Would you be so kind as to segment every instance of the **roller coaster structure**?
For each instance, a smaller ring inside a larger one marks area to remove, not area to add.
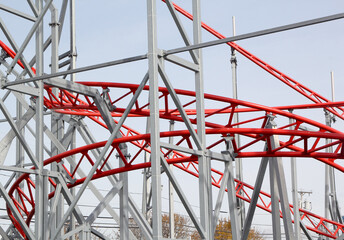
[[[0,108],[9,129],[0,142],[0,170],[13,173],[0,183],[1,199],[6,205],[8,219],[12,223],[6,228],[0,224],[1,239],[89,239],[93,236],[103,239],[110,239],[96,228],[95,221],[105,210],[119,229],[120,239],[137,239],[130,229],[129,219],[134,219],[145,239],[163,240],[161,215],[162,207],[161,179],[166,176],[171,186],[171,196],[175,192],[182,203],[184,209],[202,239],[213,239],[215,229],[221,210],[227,202],[233,239],[247,239],[257,207],[271,214],[273,239],[281,239],[282,231],[287,239],[301,239],[301,232],[310,240],[315,235],[330,239],[344,239],[344,226],[335,189],[335,172],[344,172],[344,133],[330,126],[334,116],[340,121],[344,120],[344,102],[331,101],[286,75],[241,47],[235,41],[280,32],[344,18],[343,13],[227,38],[200,20],[200,0],[192,0],[192,15],[169,0],[163,1],[171,15],[186,46],[169,50],[162,50],[157,47],[157,27],[156,0],[147,0],[148,53],[142,55],[76,68],[76,58],[75,5],[74,0],[36,0],[35,5],[31,0],[26,4],[32,15],[1,4],[0,9],[34,24],[20,46],[7,27],[7,22],[0,18],[0,27],[5,38],[1,42],[0,72],[2,93],[0,101]],[[240,54],[296,92],[309,99],[313,103],[285,106],[268,106],[236,99],[236,54]],[[295,158],[310,158],[325,164],[325,217],[298,207],[295,168],[292,178],[293,204],[289,204],[287,187],[282,158],[291,158],[295,167]],[[205,93],[202,69],[202,48],[225,44],[231,48],[231,61],[233,76],[233,98]],[[147,73],[136,83],[75,81],[75,74],[113,66],[117,66],[145,60],[148,64]],[[169,62],[194,73],[194,90],[176,89],[165,68],[165,62]],[[243,182],[242,160],[252,158],[261,159],[254,186]],[[190,197],[180,177],[182,173],[194,176],[198,189],[192,195],[198,195],[199,213],[190,205]],[[325,109],[326,124],[292,113],[293,109]],[[141,209],[130,193],[131,181],[139,182],[132,174],[143,171]],[[69,51],[59,55],[65,17],[69,9]],[[189,38],[180,17],[186,17],[192,21],[193,43]],[[202,28],[219,39],[202,43],[201,36]],[[90,213],[81,208],[81,199],[97,203]],[[261,190],[264,178],[269,180],[270,194]],[[173,222],[173,197],[171,198],[169,211],[171,226]],[[27,49],[33,45],[34,51],[30,62]],[[48,26],[50,34],[44,41],[43,32]],[[109,187],[105,196],[98,190],[104,186]],[[49,49],[49,63],[44,58]],[[144,132],[139,132],[141,125],[146,125]],[[177,53],[188,54],[187,58],[181,57]],[[51,73],[45,73],[47,63]],[[118,197],[118,205],[112,202]],[[102,141],[96,140],[101,134]],[[172,226],[170,236],[174,235]],[[51,20],[45,23],[49,15]]]

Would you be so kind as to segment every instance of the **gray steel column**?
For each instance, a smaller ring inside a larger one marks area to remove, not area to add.
[[[148,195],[150,184],[149,178],[150,170],[149,168],[144,168],[143,171],[143,187],[142,192],[143,190],[142,201],[142,213],[148,221],[148,214],[147,216],[148,208]],[[145,152],[144,155],[144,162],[148,162],[150,158],[150,156],[148,152]],[[146,128],[146,133],[149,133],[150,131],[150,123],[148,118],[147,117]]]
[[[170,234],[170,238],[173,239],[175,238],[175,234],[174,230],[175,226],[174,217],[174,189],[172,184],[170,180],[169,181],[169,221],[170,225],[169,226]],[[170,122],[170,126],[169,131],[174,131],[174,120],[171,120]],[[173,137],[170,137],[169,140],[169,144],[173,144]],[[171,172],[173,172],[173,166],[171,163],[170,168],[171,168]],[[172,155],[172,151],[171,154],[169,155]]]
[[[232,87],[233,97],[234,99],[238,99],[237,78],[237,60],[236,56],[235,51],[232,47],[231,49],[231,57],[230,62],[231,60],[232,78]],[[245,221],[245,205],[244,201],[238,198],[237,199],[237,206],[239,210],[238,215],[239,213],[239,228],[242,229],[244,225]],[[240,158],[236,158],[235,160],[235,164],[236,178],[240,181],[244,180],[243,179],[242,159]],[[233,15],[232,19],[233,29],[233,36],[236,36],[236,31],[235,18]],[[238,113],[234,113],[233,121],[233,125],[239,122],[239,118]],[[235,136],[235,140],[236,142],[238,147],[240,147],[240,135],[236,134]],[[236,128],[238,127],[237,125]]]
[[[158,82],[158,62],[157,39],[156,10],[156,0],[147,0],[147,9],[148,41],[148,55],[147,53],[149,69],[149,91],[150,113],[149,119],[151,130],[151,135],[150,139],[151,143],[151,158],[152,202],[152,215],[153,235],[153,239],[156,240],[162,239],[162,231],[161,208],[161,180],[160,157],[159,114]]]
[[[70,70],[72,70],[76,68],[76,59],[77,55],[76,50],[76,41],[75,22],[75,0],[70,0],[70,50],[71,54],[70,59]],[[75,80],[75,73],[71,73],[73,74],[70,74],[70,79],[73,83]]]
[[[299,204],[298,194],[297,179],[297,172],[296,159],[295,157],[291,157],[291,170],[292,190],[293,205],[294,217],[294,225],[295,239],[300,239],[301,235],[300,221]],[[290,125],[291,124],[293,123],[293,119],[290,118],[289,121]],[[295,128],[291,127],[292,130]],[[289,111],[292,113],[292,110]]]
[[[59,55],[58,57],[59,34],[59,28],[58,11],[55,7],[51,12],[51,24],[50,22],[51,30],[51,74],[58,72],[58,61]],[[62,121],[57,114],[52,113],[51,118],[51,130],[57,139],[61,140],[63,137],[63,125]],[[58,202],[58,207],[55,208],[54,213],[51,212],[50,214],[56,216],[52,220],[51,224],[46,229],[50,228],[50,233],[55,232],[55,229],[62,218],[63,208],[64,210],[64,204],[61,198]],[[51,150],[52,156],[57,155],[59,152],[56,146],[51,142]],[[54,171],[58,171],[58,167],[56,163],[52,163],[51,170]],[[53,93],[57,95],[57,89],[53,89]],[[62,234],[62,230],[58,235],[59,238]],[[55,190],[53,186],[51,186],[51,191]]]
[[[280,217],[279,202],[279,198],[277,182],[277,178],[274,165],[275,163],[274,159],[270,158],[269,161],[269,167],[270,181],[271,201],[272,224],[273,230],[273,238],[274,240],[279,239],[281,239],[281,234]]]
[[[325,206],[324,211],[325,209],[325,216],[323,216],[327,219],[329,219],[329,213],[331,212],[330,201],[330,166],[326,164],[325,165]],[[325,110],[325,121],[327,126],[331,126],[331,117],[329,112]],[[326,139],[326,144],[329,144],[331,140],[327,139]],[[329,228],[328,224],[325,223],[325,226]],[[328,236],[324,238],[327,240],[329,240]],[[331,150],[327,148],[326,151],[328,152]]]
[[[37,240],[46,240],[48,236],[45,236],[46,214],[45,196],[46,194],[44,187],[43,164],[43,120],[43,107],[44,109],[43,100],[43,81],[38,81],[37,83],[39,95],[36,99],[36,158],[38,162],[38,168],[39,174],[36,175],[35,202],[35,232]],[[37,28],[36,35],[36,75],[41,76],[44,70],[43,67],[43,19]],[[36,0],[36,8],[40,14],[43,8],[43,0]]]
[[[76,40],[75,23],[75,0],[70,0],[70,5],[69,3],[70,11],[70,61],[70,70],[74,70],[76,67],[76,43],[75,38]],[[75,229],[76,225],[76,221],[73,215],[71,215],[70,218],[70,230]],[[76,144],[76,136],[74,131],[73,135],[72,139],[73,139],[70,147],[71,149],[75,148]],[[73,82],[75,81],[75,73],[71,73],[73,74],[70,74],[70,81]],[[71,188],[71,193],[74,197],[75,193],[75,189]],[[74,234],[70,239],[72,240],[76,239]],[[75,170],[73,168],[71,165],[71,172]],[[73,158],[75,158],[74,155]]]
[[[18,138],[16,138],[16,167],[23,168],[24,160],[24,149]],[[22,119],[23,115],[23,107],[20,101],[18,100],[17,99],[16,105],[17,109],[16,110],[16,115],[18,120]],[[24,135],[24,128],[20,129],[19,127],[19,129],[21,133],[23,137]],[[16,173],[16,180],[21,175],[20,173]],[[16,192],[16,199],[19,200],[18,195]]]
[[[195,54],[198,59],[199,67],[199,71],[195,73],[195,84],[196,100],[197,122],[197,135],[200,140],[201,144],[201,149],[198,149],[203,151],[203,155],[198,157],[199,173],[199,189],[200,211],[201,223],[203,228],[205,232],[205,239],[213,239],[212,228],[212,205],[211,172],[210,160],[205,155],[205,126],[204,103],[204,86],[202,68],[202,54],[201,49],[196,49]],[[194,44],[198,44],[201,43],[201,23],[200,0],[193,0],[192,8],[193,10],[193,28]]]
[[[128,207],[129,202],[128,193],[128,172],[122,172],[124,173],[120,173],[120,180],[122,184],[122,186],[119,192],[120,204],[120,240],[128,240],[129,238],[129,214],[128,210],[129,206]],[[124,167],[124,165],[123,161],[119,160],[120,166],[120,167]],[[128,159],[129,157],[127,153],[125,157]]]

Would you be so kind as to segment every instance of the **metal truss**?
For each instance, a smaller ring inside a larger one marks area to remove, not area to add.
[[[6,230],[0,225],[0,234],[3,239],[91,239],[92,235],[102,239],[110,239],[96,228],[96,221],[105,211],[119,228],[120,239],[137,239],[129,225],[130,219],[134,220],[145,239],[163,240],[162,225],[162,199],[161,186],[162,178],[168,179],[171,187],[181,201],[186,213],[202,239],[213,239],[226,191],[233,239],[247,239],[257,207],[271,214],[274,239],[281,239],[281,218],[287,239],[298,239],[300,228],[310,240],[310,232],[334,239],[344,234],[344,227],[339,210],[335,187],[334,170],[344,173],[344,167],[341,161],[344,157],[344,133],[331,127],[331,114],[344,120],[344,102],[331,101],[286,75],[241,47],[235,41],[344,18],[344,13],[242,35],[227,38],[201,21],[199,0],[192,0],[192,15],[169,0],[164,1],[185,44],[181,49],[158,50],[156,0],[147,0],[148,50],[146,54],[83,67],[76,68],[75,15],[74,1],[28,0],[27,6],[31,14],[0,4],[0,10],[31,22],[32,26],[23,41],[14,38],[4,19],[0,18],[0,27],[6,39],[0,39],[0,71],[2,94],[0,109],[10,130],[0,139],[0,170],[13,173],[5,181],[0,183],[0,195],[4,202],[11,224]],[[240,54],[314,103],[271,107],[236,99],[205,93],[203,71],[202,48],[225,43],[232,49],[233,75],[236,68],[235,53]],[[289,203],[282,158],[310,158],[323,163],[327,168],[325,217],[296,207],[295,198]],[[143,60],[148,62],[147,73],[135,84],[112,82],[76,82],[74,76],[78,73]],[[164,66],[165,60],[190,71],[194,74],[194,91],[176,89]],[[144,185],[150,180],[150,194],[144,186],[141,209],[130,192],[130,173],[144,169]],[[181,181],[176,175],[177,170],[195,177],[198,189],[199,213],[192,207]],[[262,158],[254,186],[243,182],[240,159]],[[294,113],[290,109],[324,108],[328,116],[326,125]],[[69,50],[59,55],[66,15],[69,15]],[[90,191],[97,202],[90,212],[85,213],[81,203],[88,195]],[[147,132],[141,132],[129,124],[131,119],[147,119]],[[181,14],[193,21],[193,42],[184,27]],[[201,34],[202,28],[221,40],[202,42]],[[266,171],[269,166],[270,194],[261,190]],[[43,55],[50,50],[50,73],[44,73]],[[31,42],[35,47],[33,56],[26,56],[25,52]],[[190,61],[174,54],[186,51],[190,56]],[[44,40],[42,30],[49,26],[51,34]],[[171,121],[170,131],[163,131],[162,125]],[[102,141],[98,141],[95,136],[97,131],[104,133]],[[223,164],[222,170],[211,166],[215,161]],[[109,186],[105,195],[100,192],[102,184]],[[15,115],[12,108],[9,98],[16,100]],[[213,187],[218,187],[217,198],[213,200]],[[16,141],[14,162],[11,145]],[[174,209],[170,206],[170,219],[173,219]],[[48,25],[45,20],[49,15],[52,19]],[[113,205],[113,200],[118,197],[118,204]],[[172,123],[180,125],[176,131]]]

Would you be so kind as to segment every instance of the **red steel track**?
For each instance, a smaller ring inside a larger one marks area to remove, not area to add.
[[[214,95],[205,94],[206,114],[206,135],[217,137],[206,147],[210,151],[217,151],[224,142],[223,136],[232,136],[239,134],[245,143],[239,147],[233,137],[232,142],[236,157],[244,158],[259,157],[303,157],[314,158],[344,172],[344,168],[337,159],[344,159],[344,134],[337,130],[312,120],[287,112],[280,109],[291,109],[291,106],[275,108]],[[150,163],[142,162],[142,156],[144,152],[150,152],[150,134],[142,134],[124,125],[121,130],[122,138],[117,139],[112,143],[112,148],[104,159],[103,165],[99,167],[92,179],[97,179],[121,172],[150,167]],[[46,85],[45,106],[59,113],[81,115],[87,116],[101,125],[105,126],[100,116],[93,99],[80,94],[75,95],[63,89],[59,89],[57,95],[53,94],[52,87]],[[338,117],[344,119],[344,113],[343,104],[335,104],[287,76],[256,57],[233,42],[228,42],[231,47],[283,82],[311,100],[319,107],[323,107]],[[29,174],[23,174],[11,187],[9,193],[13,201],[28,225],[33,217],[35,203],[34,196],[35,186]],[[81,183],[86,179],[79,178],[76,172],[79,167],[87,165],[92,166],[96,159],[90,152],[94,149],[102,148],[106,142],[102,142],[84,146],[52,157],[45,161],[43,165],[48,165],[54,162],[61,162],[71,156],[75,156],[75,171],[71,173],[65,164],[61,164],[74,181],[68,184],[69,189]],[[112,83],[84,82],[82,84],[95,88],[109,89],[111,91],[106,93],[108,98],[116,108],[112,113],[114,117],[120,116],[125,110],[126,104],[138,88],[136,84]],[[319,234],[333,238],[344,232],[344,225],[327,219],[307,211],[300,209],[301,219],[308,229]],[[176,151],[161,149],[168,163],[198,178],[198,171],[197,156]],[[159,88],[161,105],[160,118],[168,120],[183,121],[179,111],[175,108],[169,92],[166,88]],[[188,131],[180,130],[181,131],[165,132],[161,133],[161,140],[173,136],[176,141],[175,145],[190,149],[196,149]],[[175,90],[181,101],[189,117],[194,116],[195,92],[182,90]],[[236,179],[236,196],[250,203],[253,187]],[[148,102],[140,98],[130,112],[129,117],[145,117],[149,116]],[[259,200],[257,206],[264,210],[271,212],[270,194],[260,191]],[[122,168],[105,169],[105,163],[115,162],[115,152],[119,155],[124,164]],[[221,171],[212,169],[212,183],[216,188],[220,186],[223,175]],[[118,146],[121,143],[128,143],[133,156],[130,161],[125,158]],[[271,117],[276,117],[282,124],[275,129],[266,129],[265,125]],[[280,146],[273,150],[269,138],[274,135],[279,136],[280,140]],[[0,46],[14,59],[15,53],[0,40]],[[226,38],[203,23],[202,27],[219,38]],[[24,235],[17,221],[8,208],[8,213],[13,223],[17,228]],[[176,10],[192,20],[192,15],[174,4]],[[240,114],[241,122],[233,123],[234,112]],[[304,131],[300,128],[304,125],[312,127],[314,131]],[[323,150],[333,146],[333,153],[328,153]],[[53,179],[48,179],[52,186],[57,186]],[[267,146],[267,150],[258,151],[257,149],[263,149],[262,144]],[[332,139],[332,143],[326,144],[325,139]],[[190,119],[192,124],[196,124],[196,118]],[[289,124],[289,119],[293,119],[295,123]],[[15,192],[19,197],[20,201],[15,199]],[[51,192],[48,197],[53,197],[55,192]],[[212,110],[213,105],[221,107]],[[24,68],[23,64],[18,60],[19,65]],[[308,105],[300,105],[300,109]],[[143,90],[148,91],[148,85]],[[295,130],[288,130],[291,126]],[[289,211],[293,211],[291,204]]]
[[[339,131],[317,122],[285,111],[256,104],[209,94],[205,94],[206,104],[214,106],[214,101],[223,104],[223,108],[209,111],[206,117],[207,135],[217,136],[216,140],[209,144],[207,149],[212,150],[223,144],[223,136],[233,136],[237,133],[246,139],[246,144],[241,147],[237,147],[234,137],[232,141],[236,155],[241,158],[258,157],[313,157],[344,172],[344,167],[337,163],[336,159],[344,159],[343,148],[344,134]],[[123,137],[113,143],[112,148],[101,167],[97,171],[93,178],[95,179],[124,171],[131,171],[146,167],[150,167],[150,163],[142,162],[142,153],[149,150],[149,134],[143,135],[124,125],[121,132]],[[92,99],[82,95],[74,95],[60,88],[57,96],[52,94],[52,87],[45,85],[46,93],[45,105],[56,112],[80,115],[87,115],[95,121],[104,126]],[[34,212],[34,200],[33,196],[34,184],[30,179],[28,174],[24,174],[18,181],[13,184],[9,193],[16,205],[21,211],[29,224]],[[114,113],[121,114],[126,109],[119,107],[126,103],[126,98],[130,99],[137,89],[139,85],[116,83],[94,83],[84,82],[83,84],[94,88],[99,87],[111,91],[106,91],[112,104],[117,104]],[[304,210],[300,209],[303,221],[308,229],[317,233],[334,238],[338,232],[344,232],[344,226],[340,224]],[[79,154],[76,161],[75,171],[69,175],[75,179],[75,183],[67,186],[72,187],[83,182],[84,178],[78,179],[75,173],[79,166],[87,164],[93,165],[95,160],[90,151],[96,148],[101,148],[106,142],[102,142],[72,150],[53,157],[45,161],[46,166],[52,162],[59,162],[69,156]],[[180,169],[198,177],[198,171],[197,156],[169,150],[161,150],[167,161]],[[160,118],[169,120],[183,121],[177,110],[168,108],[172,103],[166,88],[159,88],[161,102],[165,105],[160,112]],[[184,131],[166,132],[161,134],[161,139],[174,136],[176,145],[195,150],[188,131]],[[253,187],[245,183],[236,180],[236,196],[250,203]],[[129,116],[149,116],[148,103],[142,100],[137,102],[131,111]],[[265,124],[272,115],[279,120],[292,118],[296,123],[283,125],[275,129],[264,128]],[[250,112],[254,110],[254,117],[247,118],[234,125],[232,121],[236,106],[240,109],[240,114],[244,113],[246,108]],[[106,170],[104,168],[106,161],[113,161],[114,152],[118,153],[124,163],[125,167]],[[257,206],[269,212],[271,211],[270,195],[261,191]],[[188,97],[183,104],[186,108],[194,103],[195,92],[176,89],[176,93],[182,98]],[[130,151],[133,156],[130,162],[126,160],[118,146],[122,142],[130,143]],[[212,169],[212,185],[220,187],[223,174],[219,170]],[[271,150],[270,139],[271,135],[277,135],[286,140],[280,142],[280,147]],[[215,114],[226,120],[224,126],[211,121]],[[317,131],[308,132],[300,129],[301,124],[311,126]],[[258,145],[262,142],[267,143],[268,151],[257,151]],[[332,154],[322,151],[330,145],[336,150]],[[21,204],[14,199],[15,192],[22,198]],[[324,139],[332,139],[332,144],[326,144]],[[19,227],[12,215],[9,211],[12,221]],[[25,190],[19,187],[24,182]],[[150,87],[146,86],[143,90],[148,91]],[[196,119],[191,119],[192,123],[196,124]],[[295,130],[288,130],[292,126]],[[50,184],[55,185],[52,179]],[[292,212],[292,204],[289,208]]]

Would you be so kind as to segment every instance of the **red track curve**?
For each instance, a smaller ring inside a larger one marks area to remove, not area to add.
[[[244,146],[237,148],[233,139],[233,144],[238,157],[286,156],[313,157],[342,171],[344,167],[334,162],[336,159],[343,158],[344,153],[343,146],[343,134],[340,132],[326,126],[299,116],[282,111],[276,108],[270,108],[255,104],[211,95],[207,95],[208,99],[226,102],[231,104],[221,109],[207,109],[207,117],[219,114],[229,114],[228,123],[223,126],[214,122],[207,122],[206,126],[213,129],[207,129],[208,134],[212,131],[216,132],[221,135],[230,134],[239,134],[254,139],[254,140]],[[233,48],[279,79],[289,86],[296,90],[316,103],[327,104],[331,102],[285,75],[251,54],[234,43],[227,43]],[[77,114],[85,114],[89,116],[100,123],[100,119],[90,115],[98,115],[93,103],[87,100],[89,106],[82,106],[79,96],[72,101],[73,95],[64,90],[60,90],[60,95],[57,99],[61,99],[60,106],[50,98],[51,105],[49,106],[49,99],[45,101],[46,106],[52,108],[59,112],[70,113],[73,111]],[[306,226],[311,230],[323,235],[335,238],[335,234],[339,231],[343,231],[343,225],[331,221],[299,209],[303,214],[303,218],[307,218],[310,221],[312,226]],[[269,137],[273,135],[284,135],[289,136],[289,140],[281,143],[281,147],[276,150],[271,149],[265,152],[244,152],[245,149],[260,141],[265,141],[269,147]],[[276,130],[262,128],[267,120],[267,114],[272,114],[295,119],[297,123],[280,127]],[[252,111],[262,112],[263,116],[241,122],[237,124],[232,124],[232,119],[234,112],[241,112],[235,108],[239,106],[244,106],[243,112]],[[182,121],[176,109],[169,109],[167,104],[160,114],[162,118]],[[131,116],[148,116],[147,103],[140,106],[133,111]],[[244,183],[237,182],[237,192],[237,196],[249,202],[249,195],[244,191],[248,198],[238,195],[245,187],[252,190],[252,187]],[[343,119],[343,109],[340,104],[339,106],[325,107],[332,113]],[[299,126],[304,123],[317,127],[317,132],[312,132],[300,131]],[[232,127],[244,125],[248,123],[255,123],[262,122],[261,128],[241,128],[237,129]],[[195,163],[192,157],[182,157],[176,151],[174,156],[178,156],[179,162],[187,161],[191,164]],[[188,142],[189,147],[192,148],[189,138],[187,133],[180,132],[182,138],[179,143]],[[216,36],[220,38],[224,37],[202,22],[202,27]],[[0,41],[0,46],[13,58],[16,54]],[[334,147],[336,151],[332,154],[328,154],[320,151],[330,146]],[[336,139],[331,145],[321,144],[321,140],[326,138]],[[191,91],[175,90],[180,95],[195,96]],[[336,226],[334,231],[328,229],[320,230],[325,227],[324,222],[327,222]],[[191,15],[179,7],[175,5],[176,9],[189,18],[192,19]],[[160,88],[163,97],[167,99],[169,94],[166,89]],[[175,163],[176,166],[196,176],[197,174]],[[29,199],[18,187],[13,189],[18,191],[20,196]],[[257,205],[269,212],[269,204]],[[102,88],[113,87],[110,83],[102,83]],[[303,149],[294,145],[298,142],[303,142]],[[222,178],[216,183],[213,175],[213,185],[218,186]],[[209,147],[215,147],[223,141],[220,140]],[[118,108],[116,110],[119,115],[125,110]],[[297,130],[285,130],[292,125]],[[23,207],[21,210],[25,212],[25,206],[16,205],[18,208]],[[312,217],[320,221],[316,223],[310,220]],[[33,187],[28,179],[27,184],[28,188]],[[52,96],[48,86],[46,86],[49,96]],[[123,141],[130,140],[130,137],[123,137]],[[137,165],[136,168],[149,167],[142,165]],[[193,105],[194,100],[184,105]],[[132,134],[135,131],[127,129],[128,133]],[[280,151],[287,149],[291,150],[295,152]],[[19,66],[24,67],[22,63],[18,61]],[[191,123],[196,123],[195,119],[191,119]],[[78,148],[84,150],[90,146]],[[47,165],[54,157],[47,160]],[[214,174],[216,172],[221,176],[220,172],[213,170]],[[125,84],[124,88],[128,88],[129,84]],[[173,158],[169,160],[169,163],[173,163]],[[268,194],[262,193],[260,194],[268,197]],[[148,149],[142,147],[140,151]],[[133,91],[132,85],[129,94]],[[122,99],[116,99],[116,103]],[[71,149],[68,153],[73,154]],[[145,135],[135,135],[138,136],[147,136]],[[93,84],[95,86],[100,83]],[[131,170],[135,170],[134,166]]]
[[[121,153],[119,147],[119,143],[125,143],[141,142],[141,148],[137,147],[137,153],[150,150],[144,147],[149,143],[150,137],[149,133],[141,135],[129,136],[117,139],[113,142],[112,147],[108,154],[104,157],[105,161],[97,170],[92,180],[127,171],[131,171],[143,168],[150,167],[150,162],[140,162],[137,158],[127,162]],[[21,212],[26,220],[27,224],[29,224],[34,213],[34,191],[35,185],[30,178],[30,174],[24,174],[10,187],[9,194],[19,211]],[[67,172],[74,180],[73,184],[69,183],[67,187],[71,188],[83,183],[86,178],[77,178],[76,171],[80,165],[88,163],[92,167],[95,160],[91,153],[91,150],[101,148],[107,143],[105,141],[74,149],[57,155],[50,158],[44,162],[45,166],[55,162],[60,162],[70,156],[76,156],[76,170],[72,173]],[[344,226],[330,220],[325,219],[319,216],[304,210],[300,209],[302,219],[309,224],[305,226],[310,230],[329,237],[334,237],[338,231],[344,232]],[[174,165],[179,168],[198,177],[197,171],[192,172],[187,168],[185,164],[194,167],[193,163],[197,160],[197,156],[189,155],[190,156],[183,155],[177,152],[173,152],[172,157],[168,158],[170,152],[164,152],[167,162]],[[253,187],[242,182],[236,180],[236,196],[250,203],[250,196],[249,192],[253,192]],[[116,150],[122,158],[120,158],[125,165],[124,167],[104,170],[105,162],[114,162]],[[270,211],[270,202],[265,200],[270,198],[269,194],[261,192],[259,198],[260,202],[256,205],[264,210]],[[178,137],[182,136],[184,137],[189,136],[189,132],[185,130],[183,131],[167,132],[161,133],[160,137],[163,139],[171,136]],[[225,134],[235,132],[235,129],[208,129],[206,134]],[[17,221],[13,216],[9,208],[7,208],[9,216],[18,230],[22,231]],[[324,229],[325,223],[336,226],[336,230]],[[215,180],[213,173],[213,185],[219,187],[221,179]],[[16,192],[21,199],[21,203],[14,198]],[[48,179],[54,188],[56,185],[52,179]],[[49,193],[49,199],[53,196],[55,192]],[[276,131],[270,129],[272,135]],[[293,206],[290,205],[291,212]],[[67,169],[63,163],[64,169]],[[217,173],[222,176],[220,172]]]

